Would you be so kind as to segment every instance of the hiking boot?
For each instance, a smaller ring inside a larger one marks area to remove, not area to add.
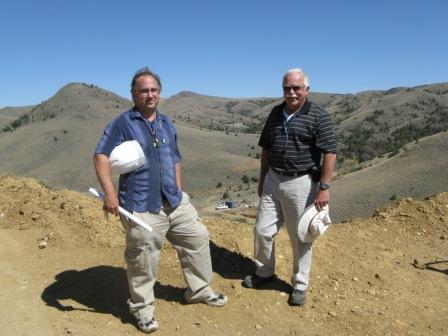
[[[139,319],[138,322],[138,327],[142,332],[146,333],[150,333],[155,331],[158,329],[158,325],[157,321],[153,318],[145,317],[146,318]]]
[[[248,288],[257,288],[275,279],[275,275],[270,276],[265,278],[261,277],[254,273],[254,274],[246,276],[242,282],[242,286]]]
[[[307,291],[305,290],[293,289],[292,293],[290,294],[288,303],[292,306],[301,306],[305,304],[306,302],[307,295]]]
[[[225,295],[217,293],[214,293],[207,298],[203,300],[203,304],[204,303],[210,306],[216,307],[220,307],[225,305],[228,301],[228,299]]]

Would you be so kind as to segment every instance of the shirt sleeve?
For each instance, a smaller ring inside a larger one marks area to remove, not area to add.
[[[320,115],[319,128],[316,139],[316,146],[320,149],[322,153],[329,153],[336,154],[337,151],[336,146],[335,133],[333,123],[329,113],[324,110],[323,109]]]
[[[104,154],[109,157],[113,149],[118,145],[125,141],[123,133],[118,126],[118,121],[119,120],[115,119],[107,125],[95,149],[95,154]]]
[[[269,115],[268,119],[265,124],[261,133],[260,140],[259,138],[258,146],[259,146],[267,150],[270,150],[271,146],[271,137],[269,133],[269,129],[270,117]]]

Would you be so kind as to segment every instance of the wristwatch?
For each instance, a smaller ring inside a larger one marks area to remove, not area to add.
[[[326,190],[330,188],[330,185],[324,182],[320,181],[319,184],[319,190]]]

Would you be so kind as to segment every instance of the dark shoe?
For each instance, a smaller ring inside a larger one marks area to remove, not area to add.
[[[251,275],[249,275],[245,277],[242,283],[242,286],[248,288],[257,288],[275,279],[275,275],[273,275],[269,277],[264,278],[259,276],[255,274]]]
[[[289,304],[293,306],[301,306],[305,304],[306,302],[307,295],[307,291],[306,290],[302,290],[294,289],[293,290],[289,297]]]
[[[155,331],[158,329],[158,325],[157,321],[153,318],[144,318],[139,320],[138,321],[138,326],[141,331],[145,333],[150,333]]]

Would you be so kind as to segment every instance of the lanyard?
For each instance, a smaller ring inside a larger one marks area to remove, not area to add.
[[[284,115],[283,118],[283,130],[282,130],[284,135],[286,135],[286,138],[289,139],[289,126],[295,118],[298,112],[295,112],[293,116],[289,118],[289,121]]]
[[[149,127],[153,140],[153,147],[156,151],[159,147],[159,141],[157,137],[157,127],[156,122],[158,121],[153,121],[155,122],[150,122]]]
[[[289,121],[284,115],[283,118],[283,126],[282,133],[284,137],[283,144],[283,155],[286,151],[286,144],[287,142],[290,138],[290,130],[289,126],[295,118],[297,116],[298,112],[295,112],[293,116],[289,118]]]
[[[153,148],[156,150],[158,150],[160,145],[159,139],[157,136],[157,120],[153,121],[155,122],[149,122],[149,129],[151,133],[153,140]],[[166,139],[163,137],[162,137],[161,141],[163,145],[164,144],[166,143]]]

